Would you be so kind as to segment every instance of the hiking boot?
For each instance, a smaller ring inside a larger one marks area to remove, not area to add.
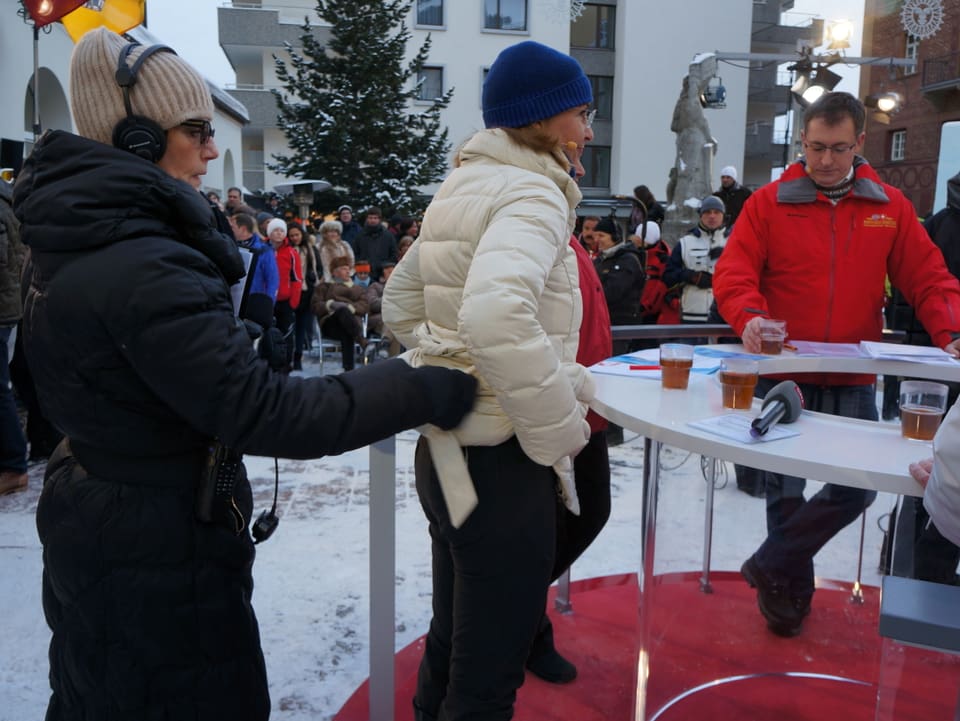
[[[0,473],[0,495],[4,495],[26,489],[28,484],[28,474],[14,471],[4,471]]]
[[[564,684],[572,682],[577,676],[577,670],[575,665],[560,655],[555,646],[554,641],[553,627],[548,616],[544,614],[541,619],[526,662],[526,668],[539,678],[549,683],[558,684]]]
[[[811,597],[791,594],[788,586],[773,581],[762,571],[755,560],[755,556],[751,556],[741,567],[741,574],[751,587],[757,589],[757,599],[760,612],[766,620],[768,627],[773,633],[785,637],[794,637],[800,632],[804,618],[809,614]]]
[[[526,668],[539,678],[547,682],[555,684],[564,684],[572,682],[577,676],[576,666],[559,654],[554,647],[543,653],[529,657],[526,663]]]

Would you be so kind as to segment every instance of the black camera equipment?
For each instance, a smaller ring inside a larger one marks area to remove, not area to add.
[[[251,530],[254,541],[257,544],[267,540],[273,533],[279,525],[279,518],[276,514],[278,493],[279,473],[278,459],[274,457],[275,465],[275,487],[272,508],[268,511],[263,511],[255,522]]]
[[[197,490],[195,512],[198,519],[203,522],[221,524],[238,536],[245,528],[245,521],[235,501],[234,494],[242,461],[242,454],[228,448],[218,441],[214,441],[210,446],[202,478]],[[275,458],[275,484],[273,502],[270,510],[262,512],[250,529],[255,543],[260,543],[268,539],[279,525],[279,518],[276,514],[279,484],[279,460]]]
[[[202,477],[197,489],[195,512],[198,519],[203,522],[221,524],[238,535],[245,529],[245,521],[235,501],[234,492],[239,475],[242,456],[218,442],[214,442],[209,449]]]

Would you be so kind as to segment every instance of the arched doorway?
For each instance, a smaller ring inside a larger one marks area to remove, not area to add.
[[[66,93],[57,76],[49,68],[43,67],[39,69],[39,120],[41,133],[47,130],[55,129],[71,131],[73,127]],[[34,118],[34,88],[32,75],[24,91],[24,103],[23,108],[25,137],[32,137],[34,130],[33,126]]]

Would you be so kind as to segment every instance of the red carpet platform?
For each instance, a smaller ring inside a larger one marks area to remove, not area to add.
[[[518,694],[515,718],[519,721],[574,719],[581,721],[627,721],[635,718],[638,658],[650,659],[646,699],[648,719],[659,721],[731,721],[775,719],[779,721],[874,721],[882,677],[888,721],[945,721],[952,718],[960,684],[960,659],[954,656],[887,643],[878,635],[879,589],[865,587],[863,606],[850,602],[851,585],[819,580],[811,614],[798,637],[786,640],[768,632],[756,608],[755,594],[736,573],[725,572],[712,575],[713,594],[701,593],[696,573],[672,574],[657,577],[649,623],[651,639],[650,654],[641,656],[639,598],[635,575],[590,579],[572,584],[573,614],[551,613],[559,649],[578,666],[579,678],[567,687],[548,684],[530,675]],[[396,657],[396,721],[413,721],[411,704],[423,639],[403,649]],[[366,683],[357,690],[336,716],[334,721],[367,721],[369,712]]]

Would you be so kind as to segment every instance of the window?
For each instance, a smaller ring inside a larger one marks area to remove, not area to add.
[[[442,27],[444,24],[444,5],[443,0],[417,0],[417,15],[416,24],[424,26],[433,26]]]
[[[905,39],[905,46],[904,55],[906,59],[915,60],[918,58],[920,42],[919,38],[907,32]],[[918,68],[917,63],[908,66],[904,66],[903,71],[905,75],[915,74]]]
[[[585,169],[585,174],[580,183],[582,187],[610,188],[611,146],[598,146],[588,144],[585,148],[581,161]]]
[[[484,0],[485,6],[485,18],[484,25],[485,29],[519,31],[527,31],[527,0]]]
[[[571,47],[614,49],[615,21],[615,6],[585,4],[581,17],[571,24]]]
[[[592,88],[594,106],[597,110],[596,118],[602,120],[612,120],[613,92],[613,77],[607,76],[598,76],[588,75]]]
[[[418,100],[426,102],[431,102],[443,95],[443,68],[434,66],[424,66],[418,75],[419,90],[418,95]]]
[[[901,161],[905,159],[906,134],[907,130],[899,130],[891,133],[890,154],[890,161]]]

